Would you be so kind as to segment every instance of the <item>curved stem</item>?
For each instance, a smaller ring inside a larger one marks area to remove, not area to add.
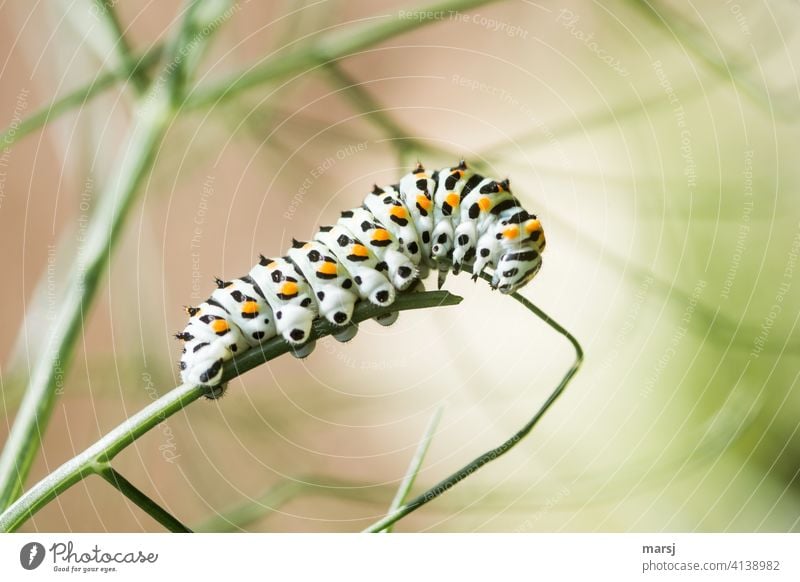
[[[149,405],[114,429],[77,456],[63,464],[29,490],[0,515],[0,531],[6,532],[15,530],[52,499],[90,474],[98,473],[98,468],[108,463],[120,452],[154,427],[202,396],[209,394],[209,387],[180,385]],[[391,306],[380,308],[366,302],[358,303],[352,317],[355,323],[393,312],[441,306],[455,305],[461,302],[461,297],[442,291],[400,294]],[[234,358],[225,368],[222,379],[224,383],[263,363],[290,351],[290,347],[281,337],[276,337]],[[337,329],[328,322],[316,319],[310,340],[329,335]]]
[[[512,297],[530,311],[536,315],[571,343],[576,353],[575,359],[572,365],[567,371],[560,382],[544,403],[527,423],[502,444],[484,453],[425,492],[364,530],[373,533],[380,532],[439,496],[487,464],[508,452],[529,434],[542,417],[562,393],[581,365],[584,356],[583,351],[577,339],[558,323],[527,299],[516,293],[512,293]],[[482,274],[482,279],[491,280],[487,275]]]

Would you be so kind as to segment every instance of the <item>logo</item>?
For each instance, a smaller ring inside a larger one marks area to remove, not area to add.
[[[45,549],[43,545],[37,542],[30,542],[23,546],[20,552],[20,562],[23,568],[27,570],[33,570],[40,566],[45,557]]]

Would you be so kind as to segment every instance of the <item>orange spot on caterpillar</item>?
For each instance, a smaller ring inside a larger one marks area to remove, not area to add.
[[[368,251],[366,247],[360,244],[354,244],[351,250],[351,254],[358,256],[364,257],[368,256]]]
[[[460,197],[456,193],[452,192],[446,196],[445,200],[452,208],[456,208],[459,205],[460,201]]]
[[[426,210],[429,210],[432,204],[431,200],[426,197],[427,196],[422,195],[418,195],[416,199],[417,204],[422,208]]]
[[[511,239],[515,238],[520,235],[519,234],[519,228],[515,225],[504,230],[503,232],[503,236],[507,239]]]
[[[390,215],[391,215],[399,219],[403,219],[407,217],[407,213],[404,207],[400,206],[392,206],[389,211]]]
[[[298,287],[296,283],[289,281],[282,283],[280,294],[287,296],[292,296],[298,294]]]
[[[249,301],[244,302],[242,306],[242,313],[249,314],[253,314],[258,313],[258,306],[256,301],[252,301],[248,300]]]
[[[389,232],[384,229],[380,228],[373,231],[372,239],[376,241],[383,241],[389,239]]]
[[[489,210],[492,206],[491,201],[489,198],[484,196],[484,197],[479,198],[478,203],[479,206],[481,210],[485,212]]]
[[[526,221],[525,228],[526,233],[530,234],[537,230],[541,230],[541,225],[539,219],[535,219],[527,222]]]
[[[211,327],[213,331],[217,334],[224,334],[229,330],[229,326],[227,322],[223,319],[216,319],[211,323]]]
[[[322,263],[319,267],[318,271],[323,274],[329,275],[333,275],[337,274],[337,268],[336,264],[327,261]]]

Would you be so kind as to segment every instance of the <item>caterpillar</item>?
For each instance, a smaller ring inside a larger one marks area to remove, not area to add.
[[[216,279],[217,287],[206,301],[195,307],[185,307],[190,319],[184,330],[175,336],[184,342],[179,368],[184,384],[219,386],[224,364],[235,356],[279,334],[291,346],[293,355],[303,359],[315,349],[310,337],[313,320],[320,316],[336,326],[335,340],[347,342],[357,334],[357,326],[351,319],[356,302],[368,301],[378,306],[390,306],[398,293],[419,289],[432,268],[437,270],[440,289],[450,271],[457,275],[468,264],[474,281],[487,268],[493,269],[491,287],[508,295],[531,281],[541,268],[545,237],[538,217],[525,210],[511,192],[509,179],[500,181],[471,172],[463,159],[458,165],[427,173],[420,163],[395,185],[373,188],[360,207],[344,211],[334,225],[321,227],[312,240],[295,240],[285,256],[273,259],[262,255],[246,276],[228,280]],[[375,319],[382,325],[391,325],[397,318],[396,311]]]

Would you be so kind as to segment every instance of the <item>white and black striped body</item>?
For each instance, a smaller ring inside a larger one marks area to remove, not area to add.
[[[358,329],[351,321],[356,302],[364,300],[379,306],[391,306],[398,293],[408,290],[432,268],[438,272],[440,287],[450,269],[457,274],[465,264],[472,266],[474,280],[486,267],[494,270],[491,286],[509,294],[529,282],[539,270],[546,240],[537,217],[525,211],[511,193],[508,180],[500,182],[474,174],[463,163],[428,174],[420,165],[394,186],[373,189],[360,208],[344,211],[335,225],[321,228],[309,243],[295,240],[286,257],[271,259],[263,256],[246,277],[219,283],[210,299],[197,307],[187,308],[191,320],[178,338],[186,341],[179,366],[184,383],[218,386],[224,363],[243,351],[280,334],[292,347],[294,356],[306,357],[314,348],[310,330],[315,317],[321,316],[342,329],[333,336],[340,341],[349,341]],[[390,313],[377,321],[389,326],[398,314]]]

